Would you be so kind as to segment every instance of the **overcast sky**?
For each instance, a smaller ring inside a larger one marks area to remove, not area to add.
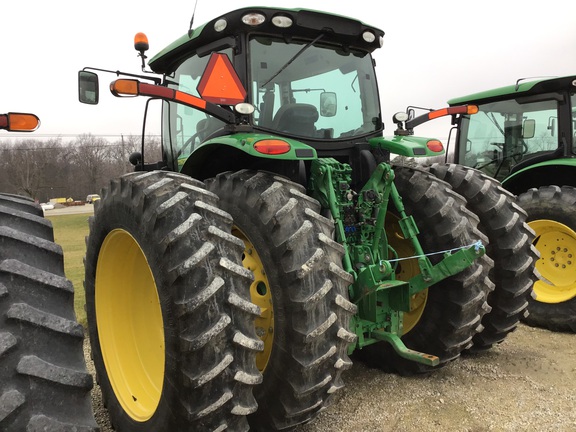
[[[271,2],[198,0],[195,26],[236,8],[264,4],[295,8],[303,7],[348,15],[385,30],[384,47],[375,53],[386,136],[393,134],[392,115],[410,105],[442,109],[450,98],[514,83],[520,77],[576,75],[576,0],[487,0],[471,2],[459,0],[367,1],[323,1],[317,0]],[[133,48],[133,38],[136,32],[146,32],[150,42],[149,58],[187,32],[195,1],[144,2],[99,0],[92,2],[30,0],[26,2],[2,1],[0,33],[1,48],[0,91],[0,112],[31,112],[39,115],[42,125],[35,135],[71,136],[86,133],[116,137],[140,133],[144,108],[143,99],[117,99],[105,88],[116,76],[101,73],[101,103],[96,106],[81,105],[77,99],[77,71],[86,66],[140,73],[140,61]],[[438,123],[417,129],[417,134],[445,138],[447,123]],[[159,122],[154,122],[146,132],[159,134]],[[0,139],[11,138],[10,134],[0,133]]]

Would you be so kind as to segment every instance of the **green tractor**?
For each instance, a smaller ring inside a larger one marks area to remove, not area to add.
[[[83,348],[84,335],[82,326],[77,322],[74,309],[74,292],[72,283],[65,278],[63,249],[55,243],[52,224],[44,216],[42,208],[29,197],[0,192],[0,430],[7,432],[36,431],[98,431],[92,412],[90,392],[93,386],[93,379],[86,369]],[[39,127],[40,121],[36,115],[25,113],[0,114],[0,129],[12,132],[32,132]]]
[[[534,298],[530,299],[529,314],[525,319],[525,323],[558,331],[576,332],[576,148],[574,139],[576,128],[576,75],[549,79],[529,80],[522,79],[513,85],[449,100],[450,106],[465,103],[478,105],[480,112],[473,116],[462,116],[456,119],[457,133],[454,147],[448,157],[460,164],[476,168],[501,182],[504,188],[518,196],[519,205],[528,213],[528,223],[536,234],[534,244],[540,254],[536,267],[540,276],[534,287]]]
[[[485,349],[503,340],[524,313],[533,280],[532,234],[512,196],[490,181],[482,190],[481,205],[494,199],[502,204],[505,227],[486,225],[474,214],[472,205],[449,185],[428,171],[390,163],[392,153],[409,158],[443,155],[444,149],[439,140],[403,135],[385,139],[372,52],[382,46],[383,31],[348,17],[310,10],[257,7],[236,10],[218,17],[182,36],[145,64],[148,42],[143,34],[136,34],[135,47],[142,59],[142,75],[84,67],[79,73],[79,101],[95,105],[99,99],[99,71],[121,76],[109,85],[114,96],[142,96],[162,102],[162,161],[146,161],[143,150],[130,156],[135,171],[113,181],[100,194],[90,226],[86,257],[86,303],[91,346],[99,384],[113,424],[117,431],[282,430],[310,421],[325,408],[343,385],[342,375],[356,357],[386,371],[407,374],[430,372],[458,357],[464,350]],[[519,281],[509,287],[499,281],[489,249],[499,261],[508,245],[492,245],[494,233],[522,238],[516,245],[519,258],[509,266]],[[521,300],[505,327],[490,327],[493,304],[487,302],[490,293],[505,289]],[[443,115],[470,112],[476,107],[461,106],[426,114],[421,122]],[[473,189],[481,173],[468,169]]]

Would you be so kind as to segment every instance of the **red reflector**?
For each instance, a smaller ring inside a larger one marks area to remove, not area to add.
[[[270,140],[261,140],[254,144],[254,149],[260,153],[264,154],[273,155],[277,155],[286,153],[291,150],[290,144],[284,141],[280,140],[268,139]]]
[[[200,98],[194,96],[187,93],[176,90],[175,93],[175,100],[181,102],[188,104],[192,106],[198,107],[202,109],[206,109],[206,101]]]
[[[144,83],[139,83],[139,94],[145,96],[159,97],[168,99],[173,101],[175,91],[172,89],[166,87],[160,86]]]
[[[442,108],[444,109],[437,110],[432,112],[428,114],[430,120],[448,115],[449,113],[448,108]]]
[[[430,151],[435,152],[440,152],[444,151],[442,142],[441,142],[437,140],[431,140],[427,142],[427,147]]]

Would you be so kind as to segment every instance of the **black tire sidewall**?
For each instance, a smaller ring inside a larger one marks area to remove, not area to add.
[[[528,214],[527,222],[538,220],[552,220],[563,224],[576,232],[576,188],[568,186],[544,186],[537,189],[532,189],[520,195],[519,200],[521,206]],[[555,331],[565,331],[576,332],[576,298],[558,303],[545,303],[532,298],[529,301],[529,314],[523,321],[528,325],[545,328]]]

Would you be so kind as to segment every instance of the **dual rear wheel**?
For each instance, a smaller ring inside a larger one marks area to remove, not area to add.
[[[112,182],[97,207],[91,226],[86,263],[86,291],[91,344],[99,382],[114,425],[118,431],[187,430],[281,430],[309,421],[330,403],[335,392],[343,387],[342,372],[351,367],[347,347],[357,339],[349,325],[357,307],[348,300],[348,286],[354,281],[342,268],[343,247],[333,240],[334,223],[321,215],[319,203],[308,196],[302,186],[270,173],[245,170],[221,174],[202,185],[181,174],[159,172],[130,174]],[[488,276],[494,263],[485,256],[468,269],[420,293],[412,298],[412,311],[405,315],[403,341],[410,348],[439,356],[444,365],[470,346],[488,309],[486,301],[494,285]],[[488,236],[476,227],[480,220],[466,208],[466,201],[447,184],[423,170],[396,167],[396,184],[408,212],[414,217],[421,232],[419,238],[426,252],[438,252],[471,245],[479,239],[488,244]],[[398,356],[389,344],[379,343],[359,351],[360,358],[387,371],[409,374],[433,370]],[[401,258],[413,256],[412,244],[402,237],[397,215],[390,212],[386,229],[391,244]],[[409,279],[420,272],[414,259],[399,262],[396,269],[398,279]]]

